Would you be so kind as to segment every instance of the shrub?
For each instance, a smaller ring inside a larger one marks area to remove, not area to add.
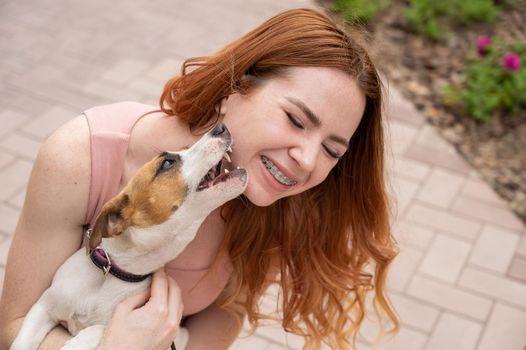
[[[366,24],[373,19],[376,14],[390,5],[391,0],[335,0],[332,6],[332,10],[341,14],[347,22],[353,23]]]
[[[526,106],[526,69],[524,65],[526,61],[526,43],[516,43],[508,44],[498,39],[493,42],[487,37],[480,37],[476,46],[477,55],[473,54],[466,65],[463,83],[455,85],[449,84],[444,87],[444,102],[448,105],[461,105],[469,115],[478,120],[487,121],[498,110],[509,111],[515,113]]]
[[[465,25],[479,22],[490,23],[494,22],[500,12],[499,9],[492,0],[442,0],[438,1],[428,0],[410,0],[408,6],[404,12],[406,18],[411,25],[419,32],[433,39],[438,39],[444,37],[447,31],[447,26],[452,25]]]

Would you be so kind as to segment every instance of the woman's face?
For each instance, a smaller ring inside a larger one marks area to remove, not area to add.
[[[222,103],[223,121],[233,135],[234,142],[231,165],[246,168],[249,174],[249,182],[244,195],[257,206],[267,206],[281,198],[300,193],[317,185],[323,181],[347,149],[347,144],[358,125],[365,107],[365,97],[352,77],[342,71],[332,68],[304,67],[288,68],[284,75],[267,81],[247,95],[235,94],[231,95]]]

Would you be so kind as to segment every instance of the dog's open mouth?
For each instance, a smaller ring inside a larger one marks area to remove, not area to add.
[[[221,182],[223,182],[231,178],[239,176],[245,170],[241,168],[234,169],[229,171],[227,168],[227,163],[230,163],[230,159],[229,152],[231,152],[231,149],[229,149],[222,158],[215,166],[211,168],[200,182],[197,188],[197,191],[201,191],[211,187]]]

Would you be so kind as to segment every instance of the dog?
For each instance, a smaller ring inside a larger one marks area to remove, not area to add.
[[[230,161],[232,139],[231,134],[223,124],[218,124],[191,147],[179,152],[163,152],[140,168],[121,192],[104,205],[93,228],[88,230],[84,238],[89,258],[82,248],[65,261],[55,273],[51,285],[30,309],[12,346],[11,350],[24,350],[37,349],[47,333],[59,323],[65,321],[69,331],[74,337],[63,346],[63,350],[94,349],[98,346],[115,307],[124,299],[147,289],[151,283],[151,273],[175,258],[194,238],[201,224],[211,211],[241,194],[247,186],[248,175],[245,169],[237,167],[229,172],[226,167]],[[175,344],[178,350],[183,350],[188,339],[188,331],[181,326]]]

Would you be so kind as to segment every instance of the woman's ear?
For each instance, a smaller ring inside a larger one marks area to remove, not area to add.
[[[228,100],[229,96],[225,97],[220,101],[218,105],[216,105],[216,112],[219,118],[222,120],[222,119],[225,115],[227,110]]]

